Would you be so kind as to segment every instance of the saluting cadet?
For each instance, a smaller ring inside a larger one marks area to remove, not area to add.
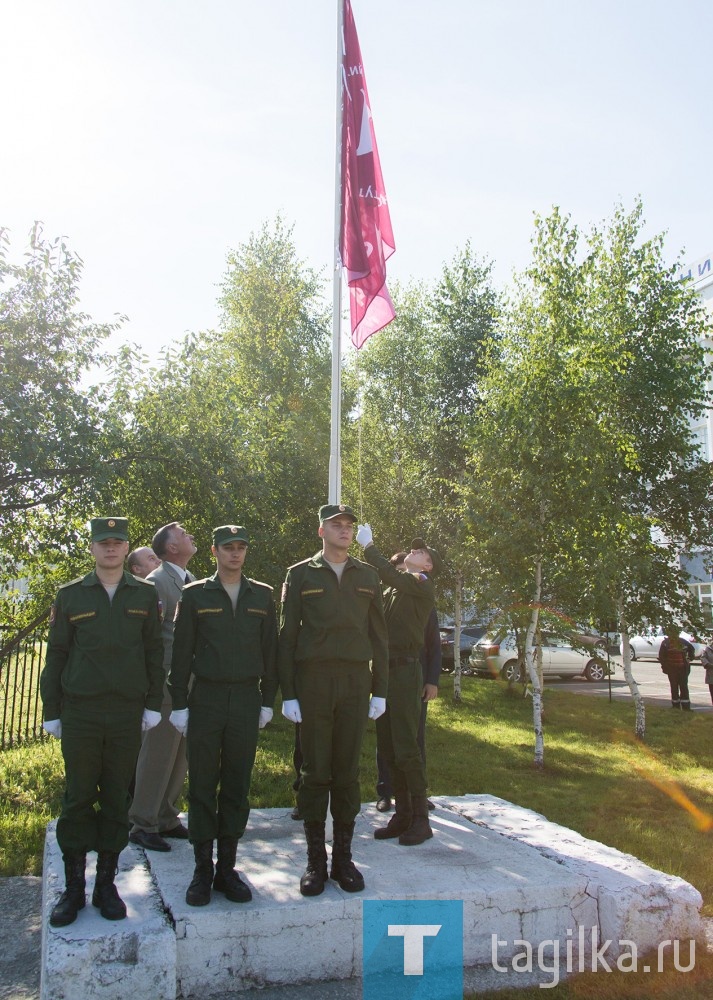
[[[388,663],[387,638],[380,583],[375,569],[348,555],[357,518],[350,506],[329,504],[320,507],[318,533],[323,542],[322,552],[289,568],[282,592],[279,668],[285,718],[301,723],[300,738],[303,760],[297,800],[307,842],[308,864],[299,886],[303,896],[322,894],[327,878],[325,830],[328,802],[333,819],[333,850],[330,876],[346,891],[355,892],[364,889],[364,879],[352,861],[351,848],[355,818],[362,806],[358,775],[359,759],[367,717],[375,719],[385,710]]]
[[[118,516],[91,519],[91,552],[96,564],[93,572],[60,588],[51,610],[47,657],[40,681],[46,731],[61,739],[65,770],[65,789],[61,814],[57,824],[57,840],[63,854],[66,888],[49,917],[52,927],[71,924],[85,905],[85,868],[87,851],[97,851],[96,881],[91,901],[106,919],[117,920],[126,917],[126,907],[114,885],[119,855],[128,842],[129,787],[141,741],[141,732],[159,723],[163,684],[161,622],[155,587],[125,571],[123,565],[129,549],[127,520]]]
[[[245,527],[226,524],[214,529],[212,551],[218,569],[212,577],[185,585],[176,610],[171,667],[168,683],[174,705],[169,721],[186,736],[189,773],[189,837],[194,849],[195,871],[185,897],[190,906],[209,904],[212,887],[234,902],[248,902],[253,893],[234,869],[238,842],[245,830],[250,810],[248,795],[259,730],[271,720],[277,688],[277,629],[272,587],[246,577],[242,572],[249,542]],[[217,864],[214,875],[213,844],[217,838]],[[195,678],[190,696],[188,692],[190,674]]]
[[[395,811],[386,827],[375,830],[375,839],[399,838],[399,844],[406,846],[418,845],[433,836],[429,821],[425,766],[418,742],[418,733],[425,690],[420,659],[425,627],[436,602],[431,578],[441,566],[440,556],[420,538],[414,539],[404,559],[405,572],[401,572],[374,547],[371,527],[367,524],[358,526],[357,540],[364,548],[365,560],[378,569],[381,580],[387,587],[384,598],[389,647],[389,673],[386,711],[377,723],[377,751],[389,764],[394,791]]]

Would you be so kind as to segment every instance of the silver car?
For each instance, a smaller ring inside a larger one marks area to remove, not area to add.
[[[600,681],[607,676],[607,663],[598,649],[575,647],[570,640],[548,631],[541,632],[543,677],[553,677],[583,676],[589,681]],[[501,632],[485,636],[474,645],[469,662],[471,667],[476,674],[493,677],[498,675],[510,682],[523,680],[524,667],[519,666],[515,631]]]
[[[636,635],[629,638],[632,660],[641,659],[658,659],[660,647],[665,637],[665,631],[660,627],[656,627],[648,634]],[[686,641],[693,650],[693,655],[689,654],[689,659],[698,658],[705,647],[705,643],[701,643],[692,634],[685,632],[680,632],[680,637]],[[620,652],[623,657],[623,643],[620,643]]]

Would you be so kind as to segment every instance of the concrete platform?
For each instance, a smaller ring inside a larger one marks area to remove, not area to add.
[[[193,870],[192,849],[187,842],[172,842],[171,853],[145,852],[130,845],[123,853],[117,884],[129,910],[128,919],[113,924],[102,919],[90,903],[69,928],[49,928],[47,917],[62,888],[62,864],[52,824],[48,827],[44,869],[42,975],[42,1000],[111,1000],[131,996],[161,1000],[195,997],[226,997],[254,988],[267,988],[270,997],[297,983],[356,982],[362,974],[362,900],[367,899],[462,900],[465,982],[471,990],[553,979],[551,971],[533,969],[529,976],[518,959],[526,941],[536,954],[540,942],[559,942],[563,979],[566,947],[570,952],[570,970],[591,966],[591,955],[606,939],[612,942],[605,954],[611,964],[634,943],[640,955],[665,940],[704,940],[698,890],[679,879],[653,870],[636,859],[582,837],[531,812],[489,795],[434,799],[439,808],[430,816],[435,838],[415,848],[400,847],[396,841],[374,841],[372,831],[386,819],[366,804],[357,820],[353,855],[366,880],[366,892],[348,895],[331,881],[322,896],[305,899],[298,891],[305,860],[304,834],[287,809],[254,810],[238,854],[238,869],[254,891],[251,904],[232,904],[217,892],[208,907],[188,907],[183,896]],[[497,935],[497,966],[493,959],[493,935]]]

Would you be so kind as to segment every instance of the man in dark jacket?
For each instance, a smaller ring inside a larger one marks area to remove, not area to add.
[[[434,836],[429,822],[425,767],[418,744],[417,736],[421,715],[423,685],[420,657],[425,627],[436,601],[432,578],[441,566],[440,556],[420,538],[414,540],[404,560],[405,572],[400,572],[374,546],[370,525],[359,526],[357,541],[364,546],[365,560],[378,569],[382,583],[386,585],[384,601],[389,647],[389,676],[386,712],[377,723],[377,748],[388,762],[394,788],[395,812],[386,827],[376,830],[375,839],[397,838],[402,846],[415,846]]]
[[[426,765],[425,732],[428,703],[437,697],[442,664],[441,638],[437,614],[434,605],[426,624],[420,657],[422,672],[423,688],[421,694],[421,713],[417,736],[417,740],[424,765]],[[393,788],[389,766],[383,755],[377,750],[376,756],[377,770],[377,782],[376,787],[377,797],[376,808],[381,812],[389,812],[393,807]],[[390,562],[401,572],[405,571],[404,560],[408,553],[399,551],[391,557]],[[435,807],[429,802],[429,810]]]
[[[691,711],[691,706],[688,685],[688,677],[690,673],[690,662],[694,655],[694,650],[691,644],[679,635],[678,630],[674,627],[667,629],[667,634],[661,644],[658,657],[663,672],[667,674],[669,680],[673,708]]]

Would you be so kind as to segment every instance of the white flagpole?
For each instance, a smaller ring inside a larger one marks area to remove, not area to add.
[[[342,267],[339,249],[341,225],[342,190],[341,179],[342,97],[343,25],[343,0],[337,0],[338,14],[337,37],[337,104],[334,239],[333,308],[332,327],[332,371],[330,452],[328,502],[337,505],[341,499],[341,465],[340,442],[341,400],[341,305]]]

